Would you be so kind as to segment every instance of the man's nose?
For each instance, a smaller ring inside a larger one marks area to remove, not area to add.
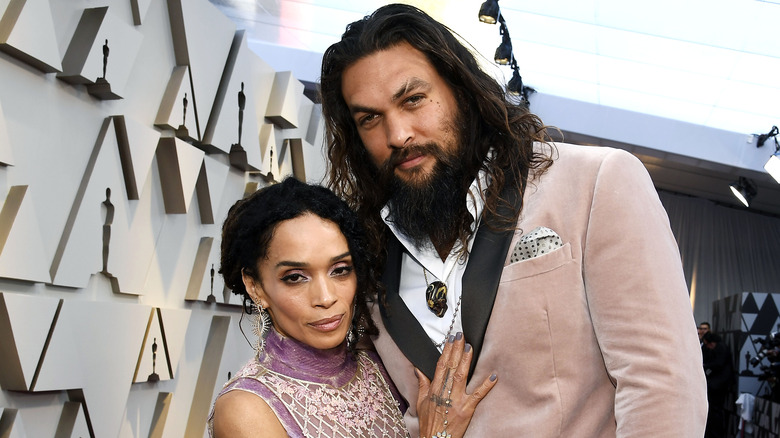
[[[386,134],[388,143],[388,147],[395,149],[403,148],[412,143],[414,136],[414,132],[410,123],[404,116],[386,116]]]

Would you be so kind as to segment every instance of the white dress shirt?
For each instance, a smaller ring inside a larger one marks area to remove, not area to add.
[[[460,258],[452,251],[443,262],[430,241],[419,251],[412,242],[396,229],[389,215],[389,207],[385,206],[381,212],[381,216],[390,229],[405,248],[402,258],[399,291],[400,296],[431,339],[442,352],[443,342],[447,336],[462,332],[461,316],[463,308],[459,308],[453,324],[453,314],[458,306],[458,302],[461,295],[462,281],[467,259]],[[485,173],[481,170],[478,176],[472,183],[467,194],[467,209],[475,220],[472,224],[472,230],[477,230],[484,206],[483,194],[487,187]],[[427,285],[437,280],[447,285],[447,309],[443,317],[439,318],[428,308],[426,298]],[[466,244],[469,252],[473,244],[475,232]]]

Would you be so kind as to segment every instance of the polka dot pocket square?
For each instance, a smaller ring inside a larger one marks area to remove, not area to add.
[[[552,229],[545,227],[537,227],[521,237],[513,249],[510,259],[510,263],[512,263],[537,257],[553,251],[563,246],[562,239]]]

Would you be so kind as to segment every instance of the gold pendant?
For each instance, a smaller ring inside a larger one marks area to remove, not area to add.
[[[427,286],[426,293],[426,299],[428,307],[436,316],[440,318],[444,316],[448,308],[447,301],[447,287],[442,281],[434,281]]]

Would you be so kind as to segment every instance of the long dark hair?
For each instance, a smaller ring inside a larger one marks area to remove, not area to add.
[[[225,283],[235,294],[243,296],[246,310],[251,300],[242,280],[242,271],[254,279],[260,280],[257,268],[258,261],[266,257],[275,230],[280,223],[310,213],[336,224],[346,239],[357,277],[356,308],[352,326],[355,335],[361,331],[376,335],[376,328],[371,320],[367,305],[367,298],[376,296],[378,285],[366,247],[363,229],[356,215],[346,203],[325,187],[303,183],[290,176],[280,183],[266,187],[235,203],[229,210],[222,228],[221,253],[219,273],[223,276]]]
[[[348,25],[341,41],[330,46],[323,56],[321,76],[321,98],[327,138],[327,153],[329,160],[329,187],[346,200],[357,212],[367,229],[371,250],[381,256],[384,247],[386,228],[378,213],[387,200],[386,188],[378,184],[376,167],[372,165],[342,94],[341,80],[344,70],[365,56],[406,42],[424,54],[435,69],[451,88],[461,108],[462,134],[464,169],[463,188],[467,189],[480,169],[484,169],[491,183],[485,195],[485,214],[490,224],[500,229],[515,228],[520,209],[512,209],[513,214],[501,216],[496,209],[508,203],[500,196],[506,184],[522,192],[527,184],[526,177],[530,169],[546,170],[553,162],[548,154],[534,152],[533,142],[546,142],[548,138],[545,127],[539,118],[529,112],[526,106],[508,101],[503,87],[480,68],[473,53],[458,41],[451,30],[415,7],[399,4],[391,4],[380,8],[370,15]],[[465,220],[458,234],[458,239],[465,243],[473,231]]]

